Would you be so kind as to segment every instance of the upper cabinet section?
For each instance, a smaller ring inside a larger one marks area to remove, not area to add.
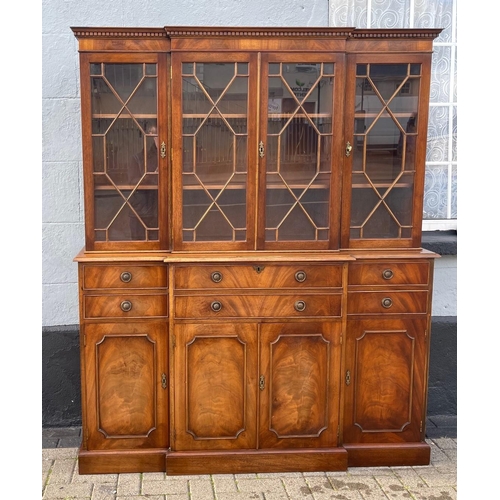
[[[73,28],[80,51],[86,238],[86,250],[242,251],[247,250],[337,250],[343,248],[414,248],[420,247],[424,170],[432,41],[441,30],[357,30],[353,28],[166,28]]]

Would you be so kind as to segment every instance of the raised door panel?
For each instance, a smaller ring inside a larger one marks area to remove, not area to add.
[[[172,447],[175,451],[186,450],[215,450],[256,448],[257,343],[257,326],[248,324],[186,324],[175,326],[175,334],[174,427],[175,440]]]
[[[426,376],[426,333],[427,321],[424,317],[419,319],[390,320],[378,319],[354,321],[348,321],[345,373],[345,403],[343,439],[345,443],[377,443],[421,441],[424,417]]]
[[[339,396],[340,352],[340,322],[334,323],[312,323],[264,324],[261,328],[261,369],[259,381],[260,395],[260,423],[259,448],[285,448],[334,447],[337,443]]]
[[[165,323],[110,323],[84,325],[85,345],[85,378],[84,391],[86,403],[84,432],[88,432],[87,449],[92,450],[147,448],[167,447],[168,443],[167,403],[168,399],[167,372],[167,327]]]

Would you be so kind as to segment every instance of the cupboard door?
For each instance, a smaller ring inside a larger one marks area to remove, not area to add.
[[[87,249],[93,250],[134,249],[158,249],[167,247],[167,231],[162,226],[166,225],[167,218],[163,198],[158,194],[167,190],[165,170],[167,159],[161,150],[166,148],[166,92],[158,90],[167,86],[165,75],[167,63],[164,55],[152,54],[124,54],[119,57],[115,54],[82,54],[82,118],[85,174]]]
[[[88,432],[87,449],[92,450],[131,449],[136,448],[166,448],[168,444],[167,327],[165,323],[122,323],[88,324],[84,325],[85,347],[84,396],[86,400],[86,416],[83,426]]]
[[[350,201],[350,215],[347,210],[343,215],[343,247],[360,248],[377,247],[416,247],[420,245],[428,111],[429,77],[430,55],[364,55],[350,56],[347,83],[345,144],[345,185],[343,198]]]
[[[172,100],[173,104],[172,128],[180,133],[173,134],[173,155],[174,213],[174,244],[177,249],[251,249],[254,244],[255,207],[256,117],[257,75],[256,54],[240,53],[176,53],[172,56],[173,72]]]
[[[257,381],[257,326],[253,324],[236,323],[238,324],[184,324],[175,326],[175,348],[174,413],[175,417],[174,430],[175,441],[172,447],[173,451],[188,450],[202,450],[247,449],[256,447],[256,403]]]
[[[261,329],[261,359],[259,384],[260,392],[260,423],[259,448],[290,448],[335,447],[337,443],[339,401],[340,347],[341,322],[330,322],[328,323],[306,323],[262,324]]]
[[[422,317],[415,319],[388,319],[348,320],[346,350],[346,359],[344,380],[345,386],[345,406],[343,439],[344,443],[367,443],[418,442],[423,439],[422,430],[425,417],[426,355],[426,337],[427,319]]]
[[[331,181],[340,178],[341,158],[338,153],[341,145],[341,134],[334,134],[334,129],[341,127],[342,109],[341,97],[343,76],[343,59],[341,55],[308,53],[304,54],[262,54],[262,87],[261,116],[259,136],[260,146],[260,187],[259,248],[338,248],[339,225],[336,221],[340,219],[340,183]]]

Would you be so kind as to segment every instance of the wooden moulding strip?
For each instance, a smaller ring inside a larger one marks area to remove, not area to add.
[[[279,450],[262,450],[207,452],[168,452],[166,458],[166,472],[170,475],[201,474],[222,474],[245,473],[274,472],[304,472],[327,471],[347,471],[347,452],[342,448],[327,448],[329,449]]]
[[[430,465],[431,448],[426,442],[419,443],[369,444],[343,444],[348,453],[348,467],[369,467],[392,466],[407,466]]]
[[[147,450],[134,450],[90,451],[80,450],[78,456],[79,470],[79,474],[107,474],[128,473],[151,472],[165,472],[165,458],[167,451],[166,449],[149,449]]]

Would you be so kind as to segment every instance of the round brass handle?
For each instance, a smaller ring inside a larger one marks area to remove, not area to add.
[[[307,277],[307,273],[301,270],[302,271],[297,271],[295,274],[295,278],[297,282],[301,283],[305,281]]]
[[[390,298],[384,298],[381,303],[384,308],[390,308],[393,304],[392,299]]]
[[[132,274],[129,272],[122,272],[120,276],[121,281],[125,283],[127,283],[131,281],[132,279]]]
[[[306,307],[306,303],[304,301],[300,300],[298,301],[296,301],[294,305],[296,311],[300,312],[304,311]]]
[[[211,278],[213,282],[218,283],[222,281],[223,277],[222,273],[217,271],[216,271],[211,274]]]
[[[125,312],[129,312],[132,308],[132,304],[130,301],[126,300],[124,301],[122,301],[120,305],[121,309]]]
[[[382,273],[382,275],[384,279],[389,280],[393,278],[394,274],[392,270],[390,269],[385,269]]]
[[[211,308],[214,312],[218,312],[222,309],[222,305],[221,302],[217,301],[213,301],[211,304]]]

